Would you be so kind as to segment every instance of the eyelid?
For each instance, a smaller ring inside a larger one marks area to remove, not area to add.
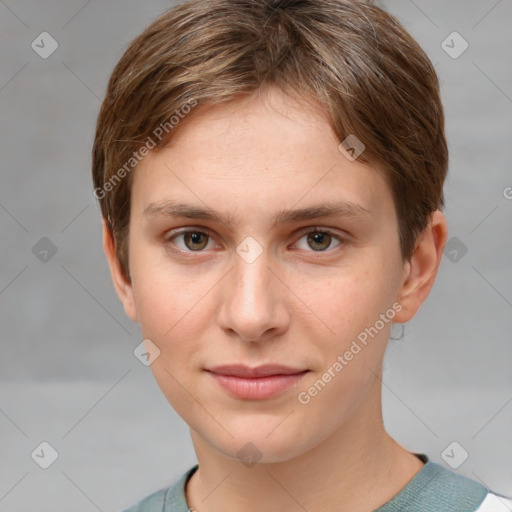
[[[333,248],[329,248],[323,251],[315,251],[311,250],[306,252],[320,255],[330,253],[334,251],[339,247],[348,244],[348,234],[342,235],[332,228],[325,227],[319,226],[308,226],[301,229],[296,232],[295,237],[298,237],[297,241],[293,243],[296,244],[303,236],[307,234],[316,232],[325,233],[339,241],[339,245]]]
[[[295,236],[302,235],[312,232],[318,232],[327,233],[340,239],[342,239],[345,237],[341,234],[337,232],[339,231],[336,229],[325,226],[313,226],[309,225],[296,231]],[[344,236],[348,238],[347,232]]]
[[[348,234],[345,236],[339,234],[332,228],[311,225],[298,229],[293,236],[298,239],[292,244],[296,244],[304,235],[314,232],[326,233],[339,241],[341,245],[346,245],[348,242]],[[171,242],[175,238],[189,232],[193,232],[205,234],[211,239],[216,238],[209,229],[203,226],[188,226],[183,228],[177,228],[167,233],[164,238],[164,243]],[[181,253],[196,254],[198,255],[207,251],[204,250],[198,251],[183,250],[175,247],[175,250]],[[333,248],[322,251],[306,251],[315,254],[322,254],[329,253],[335,250],[339,245]]]
[[[188,227],[178,228],[168,231],[164,236],[166,240],[168,240],[176,236],[190,232],[197,232],[207,234],[212,237],[210,230],[203,226],[186,226]]]
[[[206,235],[209,237],[209,241],[215,238],[209,229],[202,226],[189,226],[182,228],[177,228],[168,232],[164,236],[164,244],[172,243],[173,247],[173,251],[174,250],[180,253],[194,254],[199,255],[205,252],[205,250],[198,251],[184,250],[179,248],[173,243],[173,239],[179,236],[184,235],[190,232],[197,233],[201,233]]]

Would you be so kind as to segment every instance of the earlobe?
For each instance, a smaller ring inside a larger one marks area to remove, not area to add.
[[[404,272],[398,300],[401,304],[403,309],[395,316],[395,322],[404,323],[412,319],[422,304],[426,299],[434,283],[442,257],[447,237],[447,227],[446,220],[442,212],[438,210],[431,214],[428,225],[418,238],[415,248],[410,260],[404,264]]]
[[[138,317],[135,305],[132,282],[127,281],[121,270],[120,264],[116,254],[115,245],[111,234],[103,219],[103,247],[108,262],[113,283],[117,294],[122,303],[126,313],[133,321],[138,322]]]

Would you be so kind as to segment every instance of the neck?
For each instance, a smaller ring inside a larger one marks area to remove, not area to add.
[[[236,459],[228,457],[216,450],[192,429],[191,434],[198,459],[199,468],[190,479],[186,487],[187,503],[198,512],[235,512],[241,510],[247,512],[293,510],[317,510],[343,512],[371,512],[388,501],[404,487],[423,466],[421,461],[394,441],[386,432],[383,425],[379,392],[373,402],[363,404],[348,422],[310,450],[288,460],[279,462],[261,463],[248,467]]]

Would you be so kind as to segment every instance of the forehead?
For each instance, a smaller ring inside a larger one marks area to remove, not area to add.
[[[211,106],[197,108],[176,132],[166,146],[150,153],[138,166],[132,186],[132,209],[141,214],[151,205],[171,199],[212,209],[242,215],[248,211],[274,218],[279,211],[294,205],[305,207],[323,202],[333,203],[337,201],[350,202],[378,216],[386,213],[391,201],[391,192],[380,170],[375,167],[347,159],[338,149],[339,143],[325,113],[317,102],[299,102],[272,87],[264,93],[251,99],[244,98]]]
[[[193,149],[195,157],[214,162],[221,159],[225,161],[236,160],[241,164],[239,170],[244,167],[243,163],[266,158],[273,161],[287,161],[291,163],[307,153],[323,151],[331,144],[336,144],[336,138],[329,125],[327,113],[314,98],[300,99],[290,96],[275,87],[267,87],[255,95],[217,104],[200,106],[190,112],[190,116],[170,140],[166,147],[183,149],[189,152]]]

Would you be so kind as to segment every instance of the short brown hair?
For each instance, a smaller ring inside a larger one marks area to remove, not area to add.
[[[112,73],[98,117],[92,157],[92,171],[95,190],[106,224],[112,235],[123,274],[129,280],[128,243],[132,170],[148,149],[159,148],[168,142],[175,131],[193,118],[190,105],[205,105],[227,101],[257,92],[264,85],[276,86],[284,92],[317,99],[324,106],[334,132],[341,142],[352,133],[366,146],[359,159],[363,162],[377,162],[384,169],[392,191],[398,218],[401,254],[404,261],[411,258],[417,236],[426,228],[431,212],[444,207],[443,186],[448,164],[448,153],[444,130],[444,116],[436,72],[423,50],[395,18],[370,2],[342,0],[189,0],[166,11],[131,42]],[[156,133],[163,136],[156,141]]]

